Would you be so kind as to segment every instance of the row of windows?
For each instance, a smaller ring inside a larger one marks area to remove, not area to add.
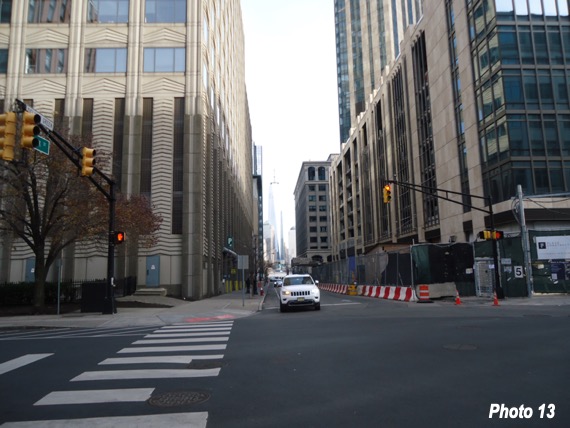
[[[564,70],[506,70],[497,74],[476,91],[478,114],[479,121],[483,124],[505,111],[520,110],[570,110],[570,79]]]
[[[317,222],[317,217],[315,216],[309,216],[309,222],[314,223],[312,222]],[[327,216],[320,216],[319,219],[320,222],[327,222],[328,220]]]
[[[26,49],[25,66],[25,74],[31,74],[66,73],[68,68],[68,49]],[[127,73],[127,48],[98,48],[98,49],[85,49],[85,65],[84,72],[89,73]],[[186,53],[185,48],[144,48],[143,72],[184,72],[186,68]],[[8,49],[0,49],[0,73],[7,73]]]
[[[315,195],[309,195],[308,198],[309,201],[312,202],[317,201],[317,196]],[[326,201],[327,199],[326,195],[319,195],[318,198],[319,201]]]
[[[491,171],[483,174],[486,190],[486,194],[490,194],[493,201],[507,200],[511,198],[515,195],[517,185],[521,185],[524,193],[528,195],[536,194],[559,193],[570,190],[570,162],[548,162],[544,161],[532,162],[512,162],[498,167]]]
[[[28,13],[28,23],[70,23],[72,0],[29,0]],[[129,0],[88,0],[87,21],[94,23],[127,23],[129,19]],[[186,23],[186,0],[145,0],[145,23]],[[0,0],[0,23],[10,23],[13,0]]]
[[[326,212],[327,210],[327,206],[325,205],[321,205],[318,207],[318,211],[322,212]],[[317,207],[314,205],[309,205],[308,210],[309,212],[313,212],[317,211]]]
[[[519,115],[507,115],[489,126],[482,132],[480,140],[484,164],[488,166],[496,164],[503,160],[515,157],[552,158],[566,157],[570,156],[570,115],[537,114]]]

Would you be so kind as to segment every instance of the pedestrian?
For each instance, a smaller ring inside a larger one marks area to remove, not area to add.
[[[249,295],[250,292],[250,290],[251,284],[250,275],[248,274],[246,281],[246,291]]]

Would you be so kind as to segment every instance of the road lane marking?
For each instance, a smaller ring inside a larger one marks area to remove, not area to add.
[[[53,355],[53,353],[45,353],[43,354],[28,354],[14,359],[1,364],[0,365],[0,375],[4,374],[8,372],[19,368],[37,361],[47,357]]]
[[[192,333],[178,332],[174,333],[166,332],[156,332],[151,334],[144,336],[144,338],[148,338],[179,337],[199,337],[216,336],[220,336],[228,334],[230,332],[204,332]]]
[[[158,427],[179,428],[206,428],[208,417],[208,412],[192,412],[190,413],[178,413],[155,415],[124,416],[78,419],[56,420],[27,421],[21,422],[7,422],[0,426],[3,428],[35,428],[39,427],[46,428],[88,428],[99,427],[130,428],[134,427],[141,428],[154,428]]]
[[[188,364],[193,360],[223,359],[223,355],[221,353],[216,355],[203,355],[195,356],[197,355],[175,356],[159,356],[137,357],[109,358],[99,363],[99,365],[111,365],[130,364],[161,363]]]
[[[118,353],[134,353],[157,352],[176,352],[199,351],[226,350],[226,345],[218,345],[214,344],[212,345],[199,345],[177,346],[148,347],[129,348],[125,348],[118,351]]]
[[[201,370],[197,369],[161,369],[139,370],[121,370],[85,372],[70,380],[72,381],[113,380],[138,379],[154,379],[177,378],[213,377],[218,376],[221,369],[219,368],[212,369],[205,369]]]
[[[189,343],[212,342],[227,342],[229,339],[228,335],[224,337],[213,337],[191,338],[162,338],[147,340],[140,340],[133,342],[133,345],[146,344],[152,344],[175,343]]]
[[[48,394],[34,404],[35,406],[48,405],[105,403],[120,402],[142,402],[148,400],[155,388],[134,388],[132,389],[119,389],[97,390],[61,391],[55,391]]]

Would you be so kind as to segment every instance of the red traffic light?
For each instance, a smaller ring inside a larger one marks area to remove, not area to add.
[[[118,231],[114,232],[114,243],[117,244],[122,244],[125,240],[125,233],[121,231]]]

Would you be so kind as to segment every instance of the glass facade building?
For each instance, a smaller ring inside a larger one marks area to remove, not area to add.
[[[526,224],[535,230],[557,230],[568,228],[570,180],[570,17],[568,0],[499,0],[369,1],[335,1],[337,16],[337,43],[346,37],[346,50],[337,49],[339,77],[339,104],[345,95],[346,110],[339,109],[340,119],[350,108],[350,126],[340,154],[331,164],[332,255],[337,259],[370,252],[389,244],[471,242],[478,239],[478,232],[490,226],[492,210],[494,226],[514,235],[520,233],[520,224],[511,202],[520,184],[529,206],[525,206]],[[383,203],[382,188],[386,179],[394,182],[391,203]],[[359,104],[358,89],[364,87],[365,105]],[[349,88],[344,93],[341,82]]]

